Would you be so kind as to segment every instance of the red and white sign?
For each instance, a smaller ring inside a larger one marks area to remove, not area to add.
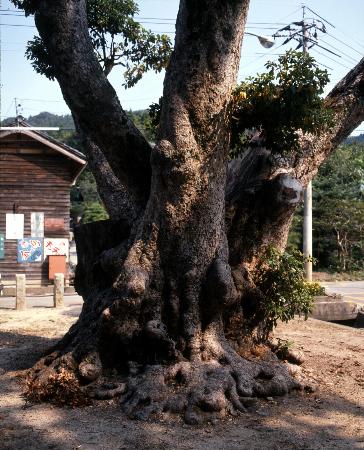
[[[52,238],[45,238],[44,241],[44,257],[52,255],[60,256],[61,255],[65,255],[68,260],[69,248],[69,243],[68,239]]]

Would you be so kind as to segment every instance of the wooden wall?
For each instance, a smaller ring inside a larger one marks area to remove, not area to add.
[[[15,213],[24,214],[24,237],[31,237],[31,212],[43,212],[45,218],[56,218],[64,220],[64,230],[50,233],[45,232],[44,237],[69,238],[70,196],[70,189],[75,170],[75,162],[60,153],[24,136],[20,139],[13,135],[0,139],[0,233],[6,234],[6,213],[13,213],[15,203]],[[17,240],[5,240],[5,259],[0,260],[0,272],[5,283],[14,280],[15,273],[25,273],[29,284],[48,284],[48,257],[41,263],[17,263]]]

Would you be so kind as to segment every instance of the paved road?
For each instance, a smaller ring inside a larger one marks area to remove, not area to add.
[[[364,281],[339,281],[337,282],[324,282],[320,283],[325,287],[327,293],[332,293],[341,294],[345,300],[354,302],[364,307]],[[38,307],[53,307],[53,297],[51,296],[45,296],[27,297],[27,308]],[[81,306],[83,302],[82,297],[75,295],[65,295],[65,306]],[[0,297],[0,308],[15,308],[15,297]]]
[[[325,287],[327,293],[332,293],[341,294],[345,300],[351,301],[356,303],[359,305],[364,307],[364,281],[338,281],[336,282],[324,282],[320,283]]]
[[[53,295],[48,295],[46,296],[27,296],[27,308],[40,307],[53,307]],[[66,306],[81,306],[83,302],[82,296],[74,295],[64,295],[64,302]],[[10,309],[15,308],[15,297],[4,297],[0,296],[0,309],[3,308]]]

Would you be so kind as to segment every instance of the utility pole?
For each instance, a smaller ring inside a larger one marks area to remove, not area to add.
[[[295,21],[283,27],[273,34],[274,38],[282,37],[286,38],[282,45],[294,40],[298,42],[297,50],[302,47],[303,53],[308,53],[309,49],[316,46],[341,59],[342,56],[322,45],[318,41],[318,31],[322,33],[327,33],[325,23],[334,28],[334,25],[329,22],[310,8],[308,6],[302,5],[303,16],[302,21],[297,22]],[[310,181],[304,191],[304,212],[303,235],[303,252],[305,259],[305,276],[308,281],[312,281],[312,193],[312,182]],[[306,19],[305,14],[307,8],[315,17]]]
[[[305,276],[307,281],[312,281],[312,255],[313,251],[312,246],[312,181],[310,180],[304,192],[304,209],[303,232],[303,252],[305,260],[304,266],[305,268]],[[305,6],[302,6],[303,10],[302,31],[302,43],[303,53],[308,53],[308,32],[307,27],[305,21]]]
[[[20,103],[18,103],[18,99],[16,98],[14,98],[15,106],[15,115],[16,113],[15,120],[16,123],[18,127],[19,125],[19,116],[20,112],[19,108],[21,107]]]

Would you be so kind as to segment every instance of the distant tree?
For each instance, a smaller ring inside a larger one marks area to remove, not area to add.
[[[156,138],[155,132],[149,110],[138,110],[134,111],[130,110],[127,113],[130,118],[145,137],[149,142],[154,142]]]
[[[136,2],[132,0],[87,0],[87,15],[89,32],[93,48],[106,76],[109,75],[114,67],[121,65],[124,69],[124,87],[130,87],[136,84],[149,69],[159,72],[166,67],[172,50],[170,38],[165,34],[157,34],[146,29],[137,22],[135,18],[139,11]],[[51,79],[55,78],[56,74],[50,61],[50,56],[41,36],[35,36],[28,44],[26,52],[27,58],[30,59],[35,70]],[[27,14],[33,14],[36,10],[36,2],[29,0],[14,0],[13,3],[20,8],[24,8]]]
[[[87,167],[78,178],[75,184],[71,189],[71,216],[74,221],[76,221],[78,217],[81,217],[81,223],[87,223],[99,220],[103,220],[109,217],[101,201],[97,191],[97,185],[95,179],[90,170]]]
[[[316,267],[321,270],[338,271],[345,271],[362,270],[364,265],[364,144],[343,144],[335,151],[320,168],[317,175],[313,181],[313,255],[316,261]],[[297,209],[293,219],[288,240],[288,249],[293,250],[302,248],[303,207]]]
[[[350,144],[351,143],[364,143],[364,134],[362,133],[356,136],[349,136],[345,141],[345,142]]]
[[[88,223],[97,221],[101,220],[105,220],[109,218],[109,217],[105,209],[100,202],[91,202],[89,203],[85,203],[85,204],[82,217],[82,223]]]
[[[74,122],[70,114],[60,115],[55,114],[44,111],[39,113],[36,115],[31,115],[26,119],[29,124],[33,126],[58,127],[61,129],[66,129],[67,131],[74,132],[75,128]]]
[[[313,217],[314,239],[314,255],[317,259],[320,267],[338,271],[357,270],[364,270],[364,144],[341,145],[330,158],[323,165],[313,183],[314,203]]]
[[[286,249],[290,252],[297,251],[302,251],[303,247],[302,241],[303,225],[303,207],[299,206],[296,210],[293,217],[287,241],[287,245]]]

